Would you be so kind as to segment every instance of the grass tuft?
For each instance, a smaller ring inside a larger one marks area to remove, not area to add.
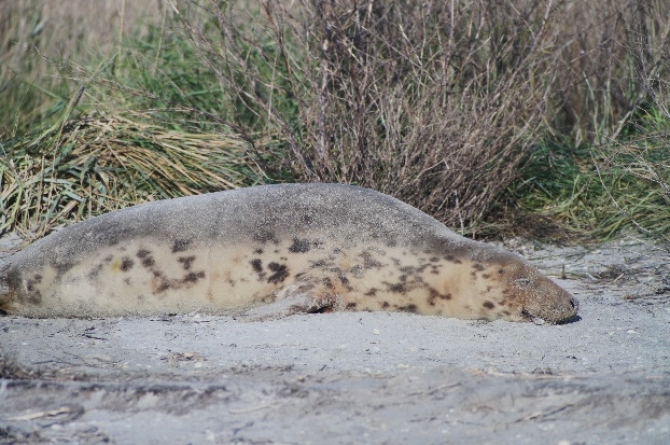
[[[77,221],[135,203],[214,191],[252,185],[262,180],[263,175],[255,159],[249,151],[249,144],[233,134],[188,133],[166,129],[148,122],[147,117],[135,112],[63,121],[54,125],[35,137],[18,138],[3,143],[0,153],[0,207],[3,216],[0,222],[0,233],[17,229],[30,239],[41,237],[57,225]]]

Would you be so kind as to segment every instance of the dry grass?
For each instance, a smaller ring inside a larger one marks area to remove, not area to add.
[[[159,0],[8,0],[4,0],[0,5],[0,40],[1,47],[0,60],[3,66],[20,68],[25,61],[37,52],[52,57],[57,55],[80,62],[94,51],[106,52],[119,44],[126,36],[137,31],[139,23],[144,22],[160,26],[163,17],[167,12],[165,3]],[[34,70],[33,74],[44,74],[48,72],[48,64],[43,64],[38,70]]]
[[[159,0],[2,0],[0,5],[0,140],[25,131],[24,125],[28,122],[38,122],[49,117],[53,112],[53,100],[60,98],[66,102],[69,95],[67,77],[60,69],[61,61],[77,65],[90,63],[92,59],[121,50],[123,40],[131,34],[146,34],[147,26],[139,25],[160,25],[168,15],[163,2]],[[75,92],[79,85],[72,85]]]
[[[262,178],[262,174],[248,153],[249,145],[234,134],[192,134],[168,130],[148,123],[136,114],[128,116],[114,115],[72,121],[51,127],[37,138],[18,141],[8,149],[10,156],[0,157],[0,202],[2,213],[0,231],[19,230],[28,239],[39,238],[59,224],[80,220],[134,203],[202,193],[250,185]]]
[[[154,140],[152,134],[171,133],[175,145],[189,151],[197,133],[223,127],[250,144],[245,154],[225,159],[244,177],[218,176],[238,185],[262,180],[335,182],[359,184],[391,194],[463,230],[482,221],[513,198],[538,202],[528,205],[558,220],[585,226],[602,223],[609,234],[628,223],[656,233],[658,223],[640,219],[630,211],[648,193],[654,205],[641,212],[667,215],[668,166],[649,153],[667,145],[670,23],[665,2],[658,0],[605,0],[595,3],[575,0],[439,1],[308,0],[124,2],[79,1],[47,3],[14,0],[0,4],[1,25],[10,28],[0,56],[0,86],[22,68],[30,79],[43,71],[27,57],[29,47],[75,60],[43,75],[68,81],[58,95],[59,108],[50,107],[42,94],[34,99],[33,123],[50,115],[71,116],[66,104],[75,86],[86,85],[84,109],[153,109],[152,120],[141,119],[140,143],[122,153],[125,161],[108,170],[143,178],[148,187],[136,195],[124,189],[128,177],[108,176],[109,188],[120,189],[101,200],[94,190],[104,183],[99,174],[94,187],[84,182],[85,194],[73,179],[70,188],[45,188],[46,181],[32,181],[73,141],[68,157],[83,147],[97,147],[97,137],[128,142],[131,124],[109,118],[113,129],[104,134],[105,123],[87,132],[91,120],[78,120],[58,127],[44,140],[15,144],[2,176],[27,185],[18,211],[2,223],[40,232],[59,221],[116,207],[115,200],[142,201],[154,193],[161,197],[230,186],[182,167],[170,167],[175,183],[159,168],[146,175],[150,151],[156,149],[169,165],[177,155]],[[554,145],[589,147],[590,155],[574,164],[562,164],[565,172],[549,191]],[[43,210],[68,194],[98,196],[70,209],[58,203],[45,219]],[[517,184],[519,173],[540,158],[548,162],[540,177],[524,178],[525,189]],[[115,55],[80,64],[77,57],[95,48]],[[0,122],[0,138],[21,135],[20,124]],[[142,22],[142,12],[148,12],[158,32],[129,26]],[[625,197],[618,185],[636,180],[640,186]],[[141,36],[136,47],[119,39],[129,35]],[[26,110],[27,106],[5,101],[5,109]],[[642,149],[639,141],[651,130],[655,136]],[[88,157],[81,152],[75,164],[81,169]],[[97,17],[110,17],[99,28]],[[114,111],[107,116],[131,114]]]

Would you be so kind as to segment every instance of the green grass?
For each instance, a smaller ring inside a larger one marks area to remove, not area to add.
[[[631,229],[666,242],[670,236],[670,118],[667,112],[669,71],[650,33],[648,57],[603,22],[593,23],[602,34],[554,28],[559,21],[545,21],[545,13],[524,3],[522,9],[504,6],[486,27],[472,18],[488,12],[464,8],[456,18],[455,34],[443,30],[450,13],[436,5],[435,18],[418,7],[405,13],[394,6],[359,7],[327,6],[304,23],[279,8],[249,12],[242,2],[214,2],[207,13],[177,2],[182,15],[166,14],[162,26],[142,26],[104,51],[90,51],[75,60],[51,57],[42,76],[31,75],[41,56],[26,57],[17,71],[0,63],[0,233],[17,230],[34,239],[58,226],[139,202],[264,183],[300,180],[349,181],[392,193],[470,233],[485,225],[506,231],[497,218],[510,221],[515,213],[532,216],[527,221],[547,221],[580,238],[609,239]],[[655,71],[635,79],[637,62],[644,56]],[[551,41],[552,32],[577,41],[573,55],[563,41]],[[588,42],[596,36],[619,44],[608,51],[604,42]],[[635,96],[653,87],[653,94],[640,101]],[[581,47],[589,49],[589,58],[576,56]],[[546,101],[525,106],[526,99]],[[468,209],[459,209],[467,195]],[[500,175],[485,175],[499,168]]]
[[[547,143],[536,147],[514,185],[507,190],[517,210],[527,214],[541,215],[571,231],[576,238],[611,239],[628,229],[633,229],[644,235],[670,241],[670,152],[667,137],[648,139],[639,135],[628,140],[607,145],[572,148],[564,145]]]

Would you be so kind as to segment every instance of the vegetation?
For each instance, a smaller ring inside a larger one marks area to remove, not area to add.
[[[627,227],[667,241],[670,233],[669,104],[670,23],[665,2],[658,0],[604,0],[596,4],[571,0],[513,0],[509,2],[431,1],[235,1],[205,0],[116,2],[107,27],[97,28],[100,0],[48,2],[53,9],[35,0],[0,3],[0,70],[0,231],[20,230],[37,237],[59,224],[146,200],[263,183],[291,181],[347,182],[373,188],[407,201],[465,233],[527,227],[532,236],[554,226],[553,235],[612,237]]]

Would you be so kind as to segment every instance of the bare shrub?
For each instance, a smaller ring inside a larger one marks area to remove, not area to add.
[[[450,2],[305,1],[291,11],[277,1],[262,2],[265,21],[258,22],[253,32],[245,32],[238,27],[240,13],[230,5],[209,4],[219,34],[210,33],[184,8],[181,19],[202,51],[204,62],[221,76],[221,83],[260,119],[268,129],[278,130],[286,143],[286,157],[282,165],[298,180],[355,183],[389,193],[413,204],[451,224],[468,222],[481,217],[514,177],[516,167],[543,125],[544,103],[550,84],[539,80],[551,79],[552,55],[556,36],[548,31],[550,3],[530,1],[509,4]],[[279,109],[277,97],[294,97],[290,105]]]
[[[551,130],[557,135],[570,135],[575,146],[581,143],[605,143],[618,138],[625,127],[653,93],[655,79],[668,76],[667,49],[670,44],[670,18],[667,14],[668,4],[663,1],[635,0],[606,0],[597,3],[572,1],[557,5],[556,43],[560,45],[555,53],[558,57],[554,73],[555,80],[548,105],[554,107],[548,115]]]
[[[139,66],[140,78],[156,80],[151,88],[133,79],[125,89],[118,84],[111,68],[102,75],[90,69],[76,70],[81,81],[115,89],[105,100],[126,96],[142,97],[141,107],[161,108],[166,122],[185,113],[193,118],[187,128],[205,128],[210,121],[230,127],[252,144],[251,159],[275,160],[262,166],[274,180],[340,182],[368,186],[403,199],[451,225],[465,225],[484,218],[504,194],[525,159],[531,159],[537,145],[553,140],[574,145],[611,143],[641,129],[648,116],[667,114],[667,95],[661,94],[667,84],[670,25],[666,3],[660,0],[605,0],[595,3],[575,0],[443,1],[266,0],[262,1],[177,0],[163,4],[159,17],[166,25],[153,43],[135,51],[126,66]],[[196,91],[181,88],[182,84],[201,86],[200,73],[218,85],[208,84]],[[158,64],[168,42],[178,47],[159,69]],[[193,70],[193,77],[182,71],[172,77],[175,63]],[[148,47],[156,53],[142,54]],[[15,13],[12,23],[21,23]]]

